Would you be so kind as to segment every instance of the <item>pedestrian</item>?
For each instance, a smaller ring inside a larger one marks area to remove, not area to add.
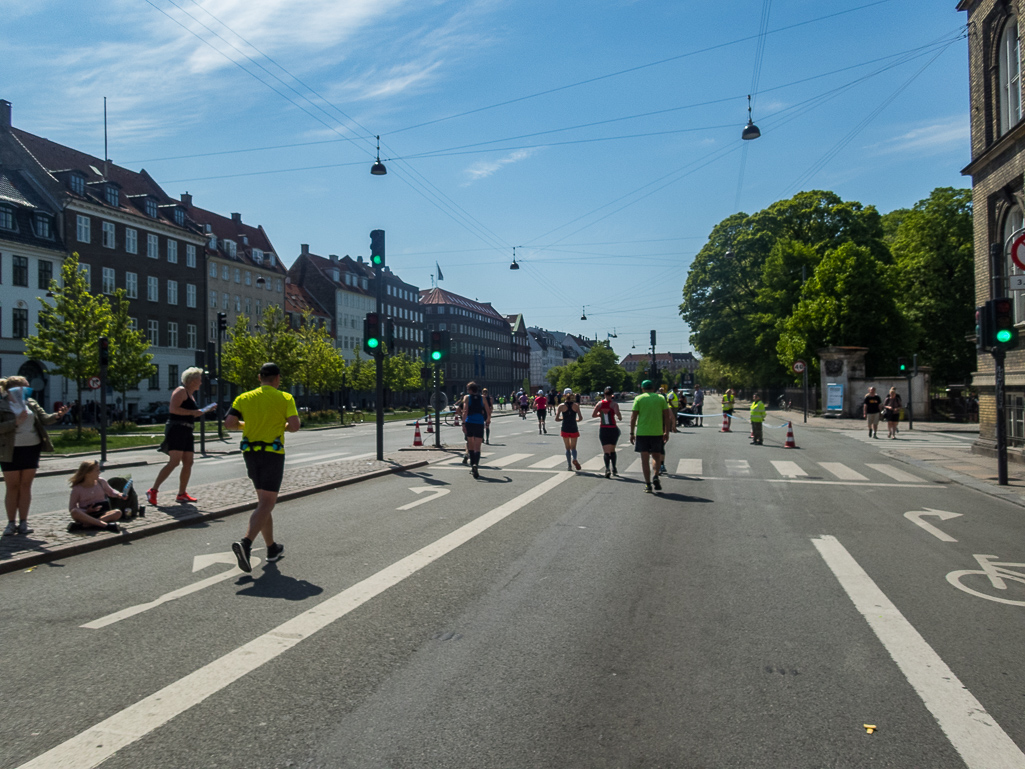
[[[521,390],[518,394],[518,402],[521,419],[525,420],[529,407],[529,400],[527,395]]]
[[[478,469],[481,453],[481,443],[484,437],[486,427],[490,425],[492,414],[490,405],[479,392],[479,385],[472,381],[467,384],[467,394],[460,402],[460,409],[466,437],[466,448],[469,459],[471,475],[475,478],[480,478]]]
[[[668,438],[671,427],[671,412],[668,402],[654,391],[654,384],[649,380],[643,380],[642,385],[642,393],[633,400],[630,429],[630,441],[641,456],[646,493],[651,493],[653,489],[661,491],[659,472],[664,453],[664,446]]]
[[[677,432],[677,411],[673,409],[672,402],[668,394],[672,391],[667,392],[667,387],[663,384],[659,390],[659,394],[666,400],[670,407],[671,423],[670,432]],[[668,446],[669,436],[667,435],[664,443],[662,459],[659,469],[660,474],[667,474],[665,460]]]
[[[494,406],[492,399],[488,392],[488,388],[483,388],[482,392],[482,396],[487,403],[489,408],[489,412],[493,412]],[[490,445],[490,419],[485,425],[485,444]]]
[[[579,422],[582,418],[579,405],[571,388],[565,388],[563,395],[563,401],[556,410],[555,421],[563,423],[560,434],[564,442],[568,470],[580,470],[581,466],[577,458],[577,443],[579,436]]]
[[[752,429],[752,445],[763,445],[763,424],[766,414],[766,405],[761,399],[760,393],[756,393],[753,398],[750,408],[749,417]]]
[[[867,394],[863,400],[863,416],[867,421],[868,431],[869,437],[878,438],[878,426],[881,416],[882,398],[877,394],[875,386],[870,386]]]
[[[242,539],[232,544],[239,568],[246,573],[252,572],[250,557],[252,544],[258,534],[262,534],[267,546],[266,560],[273,563],[282,557],[284,546],[274,540],[272,514],[282,482],[285,460],[284,432],[297,432],[300,428],[300,421],[294,399],[290,394],[280,391],[281,373],[277,364],[269,362],[262,365],[258,375],[260,386],[236,397],[223,423],[228,430],[242,429],[241,448],[248,475],[254,486],[258,499],[257,507],[250,517],[246,534]]]
[[[109,498],[125,499],[126,495],[112,488],[100,475],[101,471],[100,462],[94,461],[83,461],[69,480],[71,488],[69,511],[73,520],[67,527],[68,532],[82,531],[91,528],[103,529],[113,533],[120,533],[122,530],[116,522],[123,515],[120,509],[112,507]]]
[[[546,418],[548,407],[548,400],[545,396],[543,390],[538,390],[534,402],[534,408],[537,416],[538,422],[539,435],[543,434],[547,434],[546,425]]]
[[[888,429],[888,438],[893,439],[897,439],[898,426],[902,404],[901,397],[897,392],[895,387],[891,387],[887,397],[884,401],[883,406],[883,415],[886,420]]]
[[[725,432],[731,432],[730,428],[732,420],[732,416],[734,409],[735,397],[733,389],[727,389],[724,393],[721,400],[722,410],[726,417],[725,422]]]
[[[2,536],[27,535],[35,531],[27,524],[31,501],[33,481],[39,466],[41,452],[53,453],[54,449],[45,425],[53,424],[60,420],[68,410],[63,404],[56,412],[48,414],[31,396],[32,390],[27,379],[19,375],[0,380],[0,450],[0,465],[5,485],[5,505],[8,521]]]
[[[181,375],[181,385],[172,392],[169,405],[169,416],[165,425],[164,440],[159,449],[169,454],[169,460],[160,470],[152,486],[146,493],[148,503],[156,508],[159,487],[180,464],[179,486],[176,503],[190,503],[198,500],[187,493],[187,488],[194,461],[194,428],[195,420],[211,409],[200,410],[194,398],[202,383],[203,369],[196,367],[189,367]]]
[[[704,391],[702,389],[700,384],[697,384],[693,393],[692,404],[693,402],[692,413],[700,416],[703,412]],[[703,418],[700,417],[696,420],[698,428],[703,426]]]
[[[667,392],[663,391],[673,413],[673,421],[674,427],[677,423],[680,406],[680,398],[676,387],[672,386]]]
[[[622,418],[618,403],[614,400],[612,387],[605,387],[603,399],[597,403],[591,415],[600,419],[599,440],[602,446],[605,469],[605,478],[609,479],[615,474],[618,478],[616,448],[621,435],[621,431],[617,424]]]

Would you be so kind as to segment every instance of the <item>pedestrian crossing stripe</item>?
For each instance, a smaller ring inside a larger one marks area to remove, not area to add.
[[[554,456],[548,457],[531,465],[530,468],[535,469],[552,469],[566,462],[566,459],[564,455],[556,455]]]
[[[876,464],[868,463],[867,466],[899,482],[916,482],[920,479],[911,474],[884,464]]]
[[[774,460],[770,462],[781,476],[790,478],[807,477],[807,473],[795,462],[789,461]]]
[[[703,474],[703,459],[681,459],[678,464],[677,471],[677,475],[700,476]]]
[[[603,471],[605,467],[604,462],[604,455],[602,454],[596,456],[582,464],[582,470],[587,471]]]
[[[850,468],[839,462],[819,462],[820,466],[840,480],[868,481],[867,477]]]
[[[725,460],[728,475],[747,476],[751,475],[751,470],[749,462],[746,460]]]
[[[489,461],[488,465],[492,467],[504,467],[515,463],[521,460],[528,459],[534,455],[531,453],[518,453],[499,458],[499,459]]]

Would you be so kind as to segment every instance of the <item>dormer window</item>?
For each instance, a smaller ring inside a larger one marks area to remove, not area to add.
[[[208,247],[212,250],[217,251],[217,236],[211,235],[208,242]]]
[[[85,177],[78,173],[71,173],[69,176],[69,186],[72,192],[78,195],[85,195]]]
[[[237,254],[237,245],[235,241],[226,239],[224,241],[225,250],[228,256],[234,258]]]
[[[120,197],[118,188],[108,183],[105,188],[105,201],[111,206],[116,207],[120,207]]]
[[[263,250],[256,248],[252,248],[252,258],[254,262],[258,264],[262,264],[263,260]]]
[[[144,206],[146,215],[152,218],[157,218],[158,214],[158,209],[156,201],[151,198],[146,198]]]
[[[15,230],[14,209],[8,206],[0,206],[0,229],[11,231]]]
[[[174,208],[174,220],[176,224],[180,226],[184,226],[185,222],[185,211],[181,208]]]
[[[275,255],[272,251],[267,253],[268,261],[270,266],[273,267],[275,266]]]
[[[33,223],[36,236],[40,238],[51,239],[53,238],[51,217],[47,214],[43,213],[36,213],[33,219]]]

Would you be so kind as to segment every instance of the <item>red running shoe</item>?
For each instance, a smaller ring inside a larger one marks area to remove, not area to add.
[[[149,504],[155,507],[157,506],[157,489],[150,488],[146,493],[147,500]]]
[[[198,501],[197,498],[191,496],[187,493],[177,495],[176,500],[178,503],[194,502]]]

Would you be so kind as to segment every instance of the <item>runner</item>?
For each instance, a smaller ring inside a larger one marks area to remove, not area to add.
[[[492,399],[488,392],[488,388],[483,388],[482,393],[483,398],[487,402],[490,412],[494,412],[494,404]],[[485,443],[490,446],[490,420],[485,426]]]
[[[558,406],[555,418],[557,422],[562,422],[561,437],[563,438],[566,451],[568,470],[580,470],[581,466],[577,459],[577,441],[579,437],[579,430],[578,421],[583,418],[571,388],[565,388],[563,395],[563,403]]]
[[[553,387],[548,394],[548,407],[549,415],[554,416],[559,403],[558,402],[558,395],[556,389]]]
[[[676,411],[673,407],[673,400],[667,393],[667,389],[665,385],[661,385],[659,394],[669,404],[671,416],[671,427],[670,432],[677,432],[677,424]],[[660,474],[667,474],[667,470],[665,464],[665,457],[669,438],[667,434],[663,448],[662,459],[659,470]]]
[[[604,397],[593,409],[592,417],[600,417],[599,439],[604,453],[605,474],[606,480],[613,475],[618,476],[616,463],[617,459],[616,452],[617,443],[621,436],[621,431],[617,424],[622,418],[619,406],[613,397],[613,391],[611,387],[606,387],[604,391]]]
[[[242,394],[235,399],[223,425],[230,430],[242,429],[241,447],[248,477],[252,480],[258,499],[258,504],[249,521],[246,536],[231,545],[241,571],[251,573],[250,551],[256,535],[262,533],[267,546],[266,560],[273,563],[282,557],[284,546],[274,541],[272,512],[282,483],[285,459],[284,444],[284,432],[297,432],[301,427],[295,402],[291,395],[280,391],[281,373],[277,364],[269,362],[262,365],[259,373],[260,387]]]
[[[467,394],[460,402],[460,412],[463,420],[471,469],[471,473],[474,478],[479,478],[478,466],[480,459],[480,450],[486,427],[490,425],[492,412],[489,402],[478,392],[479,388],[476,382],[468,382],[467,387]]]
[[[525,420],[529,405],[528,396],[521,390],[518,394],[518,403],[521,419]]]
[[[544,395],[543,390],[538,390],[537,395],[534,401],[534,408],[536,412],[538,421],[539,434],[547,434],[546,423],[546,416],[548,408],[548,400]]]
[[[671,413],[668,403],[663,397],[654,391],[654,384],[649,380],[643,380],[642,385],[643,393],[633,400],[630,429],[630,442],[635,445],[635,451],[641,454],[642,468],[645,481],[645,493],[651,493],[653,489],[661,491],[659,471],[664,452],[664,445],[669,436]]]

